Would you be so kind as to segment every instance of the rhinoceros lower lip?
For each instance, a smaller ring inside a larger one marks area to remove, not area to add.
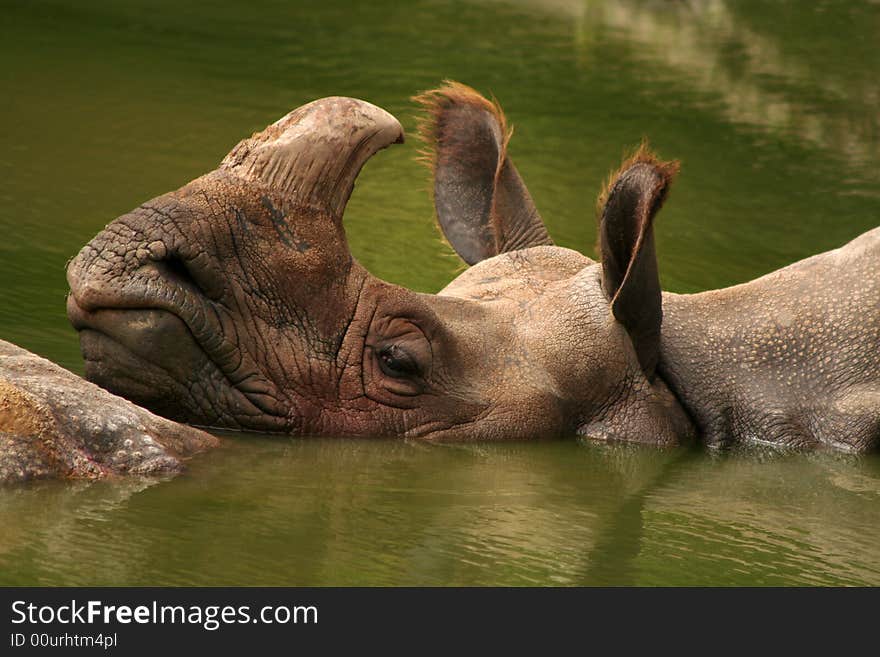
[[[205,366],[216,368],[228,386],[233,387],[223,371],[209,357],[194,338],[184,322],[171,312],[157,309],[103,308],[89,311],[83,310],[71,296],[68,300],[68,316],[75,329],[80,332],[83,355],[87,363],[94,364],[101,360],[103,368],[115,367],[124,369],[132,363],[142,363],[161,370],[176,383],[185,385],[195,372],[204,371]],[[116,354],[121,362],[114,364],[107,362],[108,354]],[[126,378],[131,378],[131,371]]]
[[[79,331],[90,330],[112,339],[133,354],[150,362],[160,362],[168,355],[179,361],[181,355],[188,355],[190,361],[197,353],[201,360],[207,359],[217,367],[232,386],[227,372],[201,341],[199,335],[193,327],[197,312],[183,313],[184,308],[196,309],[197,304],[192,300],[199,296],[170,279],[159,277],[159,268],[151,265],[140,268],[153,280],[132,279],[128,285],[104,285],[92,279],[69,274],[71,290],[67,300],[67,314],[72,325]],[[200,326],[203,334],[217,334],[201,321],[194,324]]]
[[[205,367],[216,371],[231,396],[231,403],[237,410],[232,413],[239,418],[240,428],[267,431],[283,430],[286,420],[283,410],[273,398],[269,397],[248,377],[236,383],[225,368],[211,356],[211,352],[201,344],[185,321],[171,311],[155,308],[95,308],[85,311],[71,294],[68,298],[68,317],[75,329],[82,335],[88,334],[89,341],[82,340],[86,362],[94,359],[94,355],[86,353],[86,343],[112,343],[112,349],[98,348],[103,358],[109,353],[119,353],[120,348],[126,355],[122,360],[129,361],[131,356],[137,361],[159,368],[176,383],[186,385],[194,376],[205,372]],[[123,373],[123,378],[130,379],[132,373]]]
[[[188,346],[204,355],[203,351],[198,345],[182,320],[170,312],[157,309],[103,308],[87,311],[81,308],[72,296],[68,298],[68,316],[76,331],[90,330],[110,338],[129,351],[143,359],[151,361],[161,360],[166,347],[175,347],[174,351],[179,354],[181,349]]]
[[[167,371],[171,377],[183,382],[201,364],[211,359],[192,334],[183,320],[170,311],[153,308],[100,308],[84,310],[71,294],[67,303],[68,318],[75,329],[81,333],[88,331],[95,337],[114,342],[117,349],[123,349],[131,355],[142,361],[158,365]],[[84,353],[84,357],[88,360],[91,354]],[[224,373],[224,379],[232,386]],[[217,368],[223,374],[222,368]]]

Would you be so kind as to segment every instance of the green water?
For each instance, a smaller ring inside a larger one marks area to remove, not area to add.
[[[302,103],[324,95],[358,95],[390,110],[412,135],[416,113],[408,97],[449,77],[497,95],[517,130],[510,149],[557,243],[591,253],[595,237],[594,200],[604,177],[644,135],[663,156],[682,160],[682,173],[659,220],[657,240],[665,289],[693,291],[741,282],[818,251],[833,248],[880,223],[880,4],[850,2],[597,2],[560,0],[505,2],[247,2],[54,2],[0,2],[0,336],[81,372],[77,340],[64,315],[64,265],[104,224],[138,204],[212,169],[236,142]],[[537,444],[449,446],[387,441],[296,440],[232,436],[225,448],[192,461],[189,473],[173,480],[42,484],[0,491],[0,584],[880,584],[880,458],[825,454],[735,453],[602,447],[566,441]],[[426,292],[441,288],[460,267],[434,233],[426,172],[413,162],[418,145],[413,141],[381,153],[363,172],[346,217],[353,252],[376,275]]]

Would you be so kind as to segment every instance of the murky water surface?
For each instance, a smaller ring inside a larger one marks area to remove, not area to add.
[[[742,282],[812,253],[835,247],[880,223],[880,5],[875,2],[665,2],[546,0],[511,2],[251,2],[228,8],[209,2],[0,2],[0,335],[79,372],[78,343],[64,316],[64,263],[111,218],[212,168],[237,141],[306,101],[325,95],[359,96],[391,110],[413,132],[416,111],[406,98],[448,76],[498,96],[517,130],[510,150],[558,244],[593,253],[595,195],[623,152],[647,135],[663,156],[682,159],[682,173],[658,223],[657,241],[665,289],[688,292]],[[880,457],[752,452],[713,454],[700,449],[660,450],[550,442],[538,444],[443,446],[383,441],[295,440],[233,436],[225,448],[195,460],[188,474],[173,480],[86,484],[46,483],[0,491],[0,584],[880,584]],[[437,291],[459,268],[432,228],[426,172],[413,162],[418,145],[412,139],[368,163],[346,216],[354,254],[375,274],[422,291]]]

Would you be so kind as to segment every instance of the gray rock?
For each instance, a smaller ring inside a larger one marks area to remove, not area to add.
[[[42,478],[100,478],[130,474],[150,475],[179,472],[185,458],[219,444],[219,440],[206,432],[162,418],[75,375],[53,363],[0,339],[0,484]]]

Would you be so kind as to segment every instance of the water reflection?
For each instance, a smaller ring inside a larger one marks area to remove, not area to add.
[[[16,486],[0,489],[0,516],[3,520],[3,531],[0,537],[0,581],[5,584],[38,585],[84,584],[97,581],[127,582],[131,565],[143,560],[143,544],[137,536],[125,537],[125,557],[96,560],[73,546],[85,546],[86,551],[105,540],[101,530],[111,518],[125,511],[125,506],[132,497],[163,481],[150,478],[128,478],[113,482],[63,481],[35,482],[28,486]]]
[[[749,454],[713,455],[697,450],[656,450],[554,443],[539,445],[435,446],[384,441],[279,441],[244,438],[234,440],[222,451],[196,460],[189,475],[155,486],[144,484],[60,486],[0,491],[6,530],[0,542],[0,583],[183,584],[514,584],[851,584],[880,583],[880,555],[874,547],[880,537],[880,460],[833,455]]]
[[[804,11],[803,5],[784,16],[783,31],[794,18],[824,27],[827,18],[842,14],[848,17],[848,37],[862,48],[835,48],[821,67],[813,65],[809,45],[785,49],[785,34],[763,34],[749,24],[762,15],[760,9],[741,16],[728,0],[622,0],[611,2],[600,0],[522,0],[515,3],[567,17],[575,31],[575,42],[583,57],[591,61],[602,54],[600,44],[608,40],[617,42],[644,69],[645,75],[659,75],[671,84],[688,86],[704,95],[702,103],[719,112],[730,123],[752,126],[793,136],[834,152],[851,164],[862,166],[876,160],[880,152],[880,91],[873,76],[858,77],[852,73],[864,69],[863,54],[877,59],[870,49],[865,53],[864,46],[874,42],[880,22],[876,13],[854,3],[813,3]],[[876,168],[864,172],[876,180]]]

